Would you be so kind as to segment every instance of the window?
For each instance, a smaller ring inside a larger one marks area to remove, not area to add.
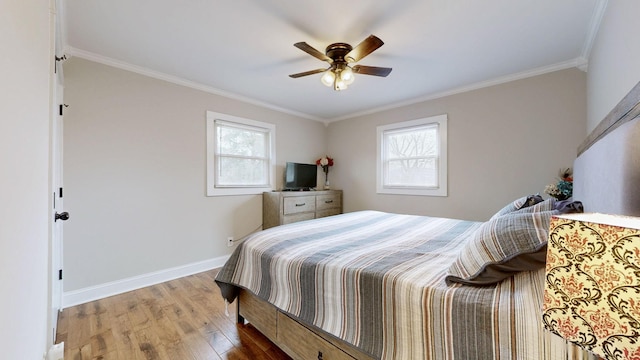
[[[440,196],[447,196],[447,114],[427,118],[391,124],[377,127],[377,193],[394,194]]]
[[[273,166],[275,162],[275,125],[208,111],[207,120],[207,196],[259,194],[265,191],[269,191],[274,187],[275,181]]]

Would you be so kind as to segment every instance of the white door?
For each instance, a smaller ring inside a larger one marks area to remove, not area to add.
[[[62,278],[63,250],[63,226],[64,220],[68,219],[68,215],[64,210],[63,197],[64,195],[62,170],[63,146],[63,117],[61,113],[64,109],[62,97],[63,89],[61,84],[56,82],[55,86],[54,103],[54,112],[52,132],[52,207],[52,214],[54,218],[52,222],[51,267],[51,318],[53,342],[55,342],[58,314],[62,307],[63,282]]]
[[[63,219],[68,218],[68,214],[64,215],[63,198],[64,194],[63,185],[63,111],[64,107],[63,94],[63,84],[64,78],[62,70],[62,58],[64,53],[59,12],[62,8],[62,0],[49,0],[51,8],[51,23],[54,34],[54,40],[52,44],[52,52],[55,58],[52,76],[51,99],[52,108],[51,159],[51,190],[50,199],[52,207],[51,215],[50,274],[50,299],[49,320],[51,335],[49,346],[55,343],[58,317],[59,313],[62,309],[63,283],[62,279],[63,257]]]

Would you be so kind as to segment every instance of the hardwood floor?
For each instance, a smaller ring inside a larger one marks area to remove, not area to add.
[[[213,270],[69,308],[60,313],[56,342],[65,341],[65,360],[132,360],[251,359],[272,360],[291,359],[249,324],[244,326],[236,324],[236,308],[234,303],[228,306],[229,316],[225,315],[225,305],[214,279],[218,270]]]

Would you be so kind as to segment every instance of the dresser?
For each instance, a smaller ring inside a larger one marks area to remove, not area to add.
[[[263,229],[285,224],[340,214],[342,213],[342,190],[324,190],[320,191],[276,191],[263,193]]]

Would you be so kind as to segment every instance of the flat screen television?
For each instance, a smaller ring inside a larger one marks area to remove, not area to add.
[[[311,190],[317,186],[317,165],[313,164],[306,164],[290,162],[287,162],[285,168],[284,190],[296,191]]]

